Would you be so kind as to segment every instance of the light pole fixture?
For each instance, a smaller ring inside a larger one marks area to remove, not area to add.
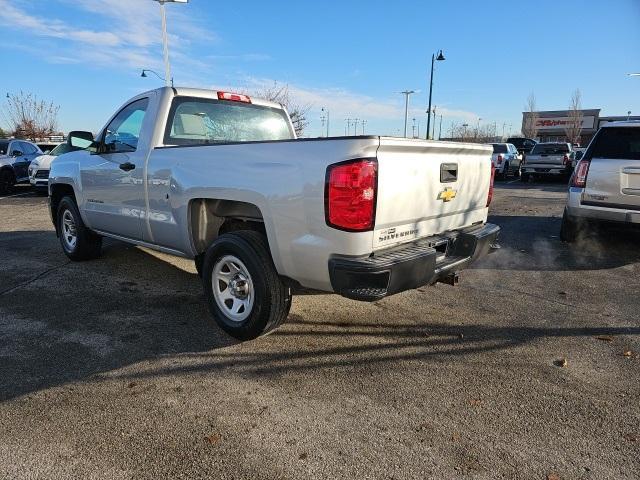
[[[409,96],[416,92],[413,90],[406,90],[398,93],[405,95],[405,111],[404,130],[404,136],[406,139],[407,135],[408,111]]]
[[[149,69],[143,69],[141,75],[141,77],[146,78],[148,77],[147,72],[152,73],[161,80],[168,84],[165,77],[164,79],[163,77],[153,70]],[[174,87],[173,86],[173,78],[171,78],[170,81],[170,86]]]
[[[427,113],[428,111],[427,128],[426,139],[429,139],[431,120],[431,109],[432,99],[433,79],[434,65],[435,61],[444,61],[445,59],[444,55],[442,50],[439,50],[438,55],[432,54],[431,70],[430,77],[430,82],[429,95],[428,108]]]
[[[330,114],[329,110],[324,107],[322,107],[321,110],[322,112],[326,113],[326,137],[329,137],[330,121]]]
[[[173,86],[172,80],[171,69],[169,60],[168,41],[167,29],[166,20],[165,3],[188,3],[188,0],[153,0],[158,2],[160,6],[161,14],[162,34],[163,48],[163,52],[165,71],[165,83],[168,87],[171,80],[171,86]]]
[[[629,73],[626,75],[631,76],[640,76],[640,73]]]

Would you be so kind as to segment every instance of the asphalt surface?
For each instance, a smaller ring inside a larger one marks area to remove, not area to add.
[[[252,479],[336,478],[619,479],[640,478],[640,254],[637,234],[611,230],[587,237],[571,248],[557,239],[565,194],[562,184],[526,185],[499,183],[489,219],[503,228],[501,250],[461,273],[461,285],[425,287],[370,304],[353,302],[334,295],[296,295],[288,321],[271,335],[245,343],[235,342],[210,321],[199,280],[191,263],[115,242],[106,242],[101,260],[73,264],[64,256],[50,224],[45,199],[23,189],[14,197],[0,199],[0,479],[66,478],[99,479],[181,478]]]

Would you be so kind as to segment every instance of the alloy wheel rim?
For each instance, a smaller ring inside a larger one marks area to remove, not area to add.
[[[231,320],[235,322],[241,322],[248,318],[251,313],[255,299],[255,293],[252,279],[247,268],[242,261],[232,255],[225,255],[217,260],[213,267],[212,276],[212,285],[213,295],[219,309]]]
[[[69,251],[73,251],[77,244],[77,230],[75,220],[73,216],[69,210],[65,210],[63,214],[62,221],[62,237],[66,247]]]

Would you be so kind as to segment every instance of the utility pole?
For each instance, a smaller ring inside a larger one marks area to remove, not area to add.
[[[406,90],[399,93],[405,95],[405,111],[404,132],[404,136],[406,139],[407,135],[408,112],[409,96],[412,94],[416,92],[413,90]]]

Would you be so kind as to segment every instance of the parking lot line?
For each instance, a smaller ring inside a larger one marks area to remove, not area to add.
[[[513,180],[509,182],[506,183],[508,184],[512,184],[518,182],[520,182],[520,179],[516,179],[514,180]]]

